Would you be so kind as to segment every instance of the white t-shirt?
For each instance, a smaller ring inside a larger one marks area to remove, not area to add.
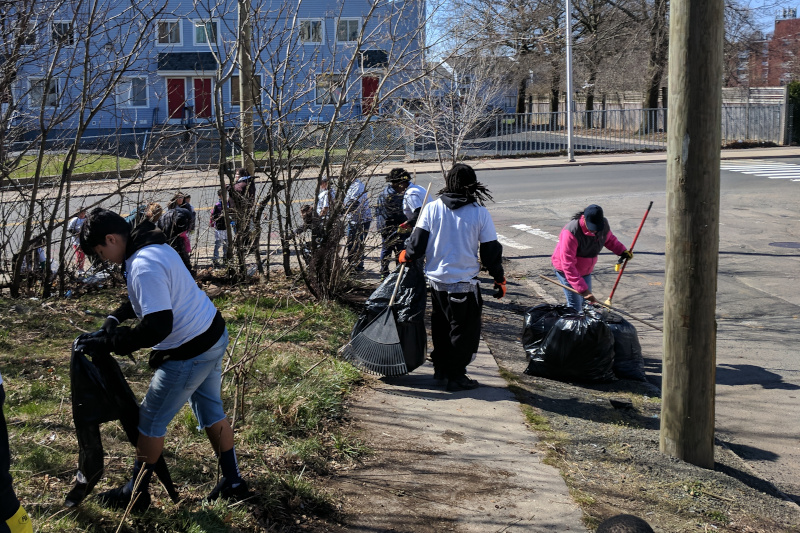
[[[74,245],[79,245],[80,241],[79,234],[82,226],[86,218],[81,218],[77,216],[70,219],[66,229],[70,232],[71,236],[71,243]]]
[[[211,324],[217,311],[213,303],[208,297],[196,284],[177,253],[167,244],[146,246],[136,251],[126,262],[128,294],[134,310],[139,319],[148,314],[160,311],[171,310],[173,314],[173,328],[170,334],[153,348],[157,350],[164,350],[177,347],[194,338],[207,330]]]
[[[446,207],[440,198],[422,207],[417,227],[428,231],[430,235],[427,243],[425,272],[429,279],[439,283],[448,284],[463,282],[474,282],[480,271],[478,256],[479,244],[497,240],[497,235],[491,216],[486,208],[474,203],[452,210]]]
[[[426,194],[426,189],[418,185],[411,183],[404,193],[403,204],[403,212],[407,219],[411,219],[415,210],[421,208]]]
[[[321,215],[323,209],[330,206],[330,200],[335,198],[335,193],[329,184],[328,189],[324,190],[320,190],[317,200],[317,214]]]
[[[344,204],[347,207],[357,201],[360,202],[358,206],[349,210],[348,217],[348,222],[363,223],[372,221],[371,211],[369,207],[369,201],[365,186],[359,179],[355,179],[348,189],[345,195]]]

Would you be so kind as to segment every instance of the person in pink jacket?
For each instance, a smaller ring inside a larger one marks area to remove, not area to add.
[[[605,247],[615,254],[630,260],[634,255],[613,234],[600,206],[592,204],[583,211],[575,214],[572,219],[561,231],[557,245],[551,257],[551,261],[560,282],[578,291],[579,295],[565,289],[567,304],[580,312],[583,308],[584,300],[594,303],[598,301],[592,293],[592,274],[599,253]]]

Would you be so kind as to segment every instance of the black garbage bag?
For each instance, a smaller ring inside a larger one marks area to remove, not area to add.
[[[522,336],[522,343],[525,350],[529,357],[530,357],[534,349],[540,345],[552,327],[561,316],[571,313],[574,314],[575,310],[565,305],[559,305],[543,304],[530,308],[525,312]]]
[[[397,329],[407,368],[409,372],[424,364],[427,348],[427,336],[424,321],[427,293],[427,283],[424,275],[422,259],[414,262],[406,264],[392,308],[395,318]],[[399,272],[399,267],[388,276],[366,301],[364,309],[357,320],[351,333],[351,340],[369,324],[388,306]]]
[[[612,312],[605,315],[603,319],[613,334],[614,340],[614,360],[613,371],[617,378],[641,381],[646,381],[642,352],[636,328],[621,316]]]
[[[80,337],[73,343],[70,364],[70,379],[73,419],[75,426],[79,451],[77,481],[65,498],[65,506],[72,507],[79,505],[92,491],[104,473],[104,454],[100,426],[104,422],[119,420],[129,441],[135,446],[138,439],[139,404],[115,359],[106,351],[87,354],[78,348]],[[157,460],[154,471],[162,482],[173,502],[177,502],[179,498],[162,453]]]
[[[595,382],[606,382],[616,380],[613,372],[614,352],[614,338],[609,328],[597,314],[592,311],[588,311],[583,314],[566,314],[558,319],[540,345],[532,351],[530,363],[524,373],[531,375],[566,381]]]

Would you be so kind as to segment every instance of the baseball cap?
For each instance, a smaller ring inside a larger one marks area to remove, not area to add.
[[[593,232],[598,232],[604,228],[604,216],[602,208],[594,203],[584,209],[584,219],[587,229]]]

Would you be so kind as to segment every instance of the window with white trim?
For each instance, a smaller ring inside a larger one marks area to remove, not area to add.
[[[321,19],[308,19],[300,21],[300,41],[305,44],[321,44],[323,40],[323,27]]]
[[[230,101],[231,106],[240,107],[240,79],[238,75],[233,75],[230,79],[230,92],[231,96]],[[258,106],[261,102],[261,93],[262,89],[261,78],[258,74],[253,79],[255,86],[253,93],[253,105]]]
[[[181,38],[181,25],[179,20],[162,20],[157,23],[157,31],[158,35],[157,40],[157,45],[180,45],[182,41]]]
[[[148,81],[146,77],[132,77],[122,79],[119,85],[119,89],[117,95],[117,101],[119,106],[133,108],[144,108],[148,107]]]
[[[218,30],[219,22],[216,20],[194,20],[194,45],[209,44],[217,44],[218,40]]]
[[[59,83],[57,79],[53,78],[48,80],[43,78],[29,78],[30,90],[28,96],[29,107],[34,109],[41,107],[43,102],[45,107],[57,107],[59,98]]]
[[[38,22],[32,18],[27,20],[24,28],[22,25],[23,21],[19,21],[18,37],[20,46],[27,47],[33,47],[37,45]]]
[[[66,47],[71,47],[75,45],[75,38],[74,29],[72,21],[54,21],[52,24],[52,32],[51,30],[52,41],[54,45],[60,45]]]
[[[340,73],[333,74],[327,73],[325,74],[317,74],[315,86],[315,101],[317,105],[333,105],[338,103],[342,97],[342,103],[346,102],[346,96],[344,95],[345,79],[344,74]]]
[[[357,42],[360,30],[360,19],[339,19],[337,22],[337,42],[343,43],[352,42]]]

